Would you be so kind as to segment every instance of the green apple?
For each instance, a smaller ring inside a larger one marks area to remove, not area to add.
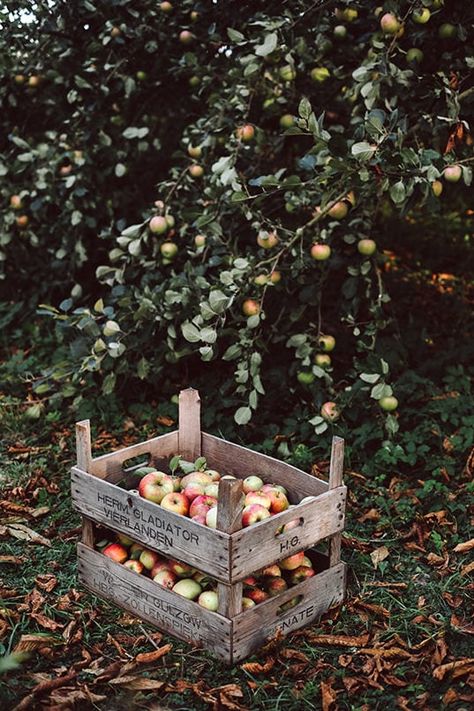
[[[315,375],[311,372],[303,371],[299,371],[297,374],[297,379],[300,384],[305,385],[309,385],[313,383],[315,379]]]
[[[371,239],[362,239],[357,243],[357,248],[360,254],[364,256],[370,256],[374,254],[377,250],[377,246],[375,241]]]
[[[431,188],[433,193],[435,197],[439,197],[441,194],[443,190],[443,185],[441,181],[440,180],[436,180],[431,183]]]
[[[167,232],[169,228],[166,218],[162,216],[154,216],[150,221],[149,228],[152,233],[161,235]]]
[[[423,61],[424,55],[422,51],[420,49],[416,48],[411,48],[407,51],[406,56],[406,61],[410,63],[414,62],[419,63]]]
[[[198,234],[200,235],[196,235],[194,239],[195,245],[197,247],[204,247],[204,246],[206,243],[206,238],[204,235]]]
[[[414,9],[412,17],[415,23],[420,24],[426,24],[429,20],[431,16],[430,10],[426,7],[422,7],[424,8]]]
[[[449,23],[444,23],[439,27],[438,34],[441,39],[451,39],[455,37],[457,33],[457,30],[455,26]]]
[[[398,401],[396,397],[392,396],[387,396],[378,400],[379,405],[384,411],[391,412],[397,409],[398,405]]]
[[[313,80],[319,83],[321,83],[325,81],[329,78],[330,74],[329,70],[325,67],[316,67],[311,70],[310,76]]]
[[[314,361],[316,365],[322,368],[326,368],[330,367],[331,363],[331,358],[328,354],[322,353],[317,353],[314,358]]]
[[[324,261],[330,258],[331,252],[331,247],[326,244],[313,244],[310,251],[312,259],[319,261]]]
[[[202,588],[196,581],[191,578],[188,578],[179,580],[173,587],[172,591],[190,600],[196,600],[202,592]]]
[[[396,35],[400,31],[401,25],[399,21],[396,16],[392,13],[385,13],[381,18],[380,22],[380,26],[384,34],[391,35]]]
[[[334,36],[338,39],[342,39],[346,38],[347,34],[347,28],[343,25],[337,25],[336,27],[335,25],[333,32]]]
[[[327,353],[333,351],[335,347],[336,343],[335,338],[331,335],[320,335],[318,342],[320,347],[323,351]]]
[[[281,67],[279,71],[280,78],[285,81],[289,82],[294,80],[296,76],[296,72],[292,66],[290,65],[286,65],[282,67]]]
[[[458,165],[452,165],[446,167],[443,172],[443,177],[447,182],[456,183],[459,181],[462,175],[462,168]]]
[[[334,219],[339,220],[343,219],[347,216],[348,212],[348,207],[345,201],[339,201],[332,205],[328,212],[329,216]]]
[[[171,242],[164,242],[160,247],[160,251],[163,257],[167,259],[173,259],[178,252],[178,247],[175,243]]]
[[[294,116],[290,114],[285,114],[281,116],[279,121],[281,128],[286,129],[291,128],[294,124],[295,123]]]
[[[202,153],[202,148],[199,146],[193,146],[190,144],[187,149],[188,154],[191,158],[195,159],[199,159],[201,157]]]

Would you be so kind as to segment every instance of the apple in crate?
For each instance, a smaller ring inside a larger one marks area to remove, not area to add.
[[[202,592],[202,588],[196,581],[190,578],[180,580],[173,586],[172,590],[178,594],[190,600],[196,600]]]
[[[192,576],[195,581],[204,589],[214,584],[213,578],[206,574],[199,571],[197,571]]]
[[[211,496],[217,499],[219,490],[219,483],[217,482],[213,482],[205,487],[204,491],[204,495]]]
[[[217,499],[214,497],[202,495],[195,498],[191,504],[189,511],[189,514],[192,518],[197,515],[201,515],[206,516],[208,510],[212,508],[217,505]]]
[[[113,543],[106,546],[103,550],[103,554],[116,562],[120,563],[124,563],[128,558],[129,554],[126,548],[122,545],[118,543]]]
[[[207,511],[206,518],[206,526],[215,529],[217,528],[217,517],[218,509],[217,505]]]
[[[201,593],[198,598],[198,604],[208,610],[213,611],[217,611],[218,607],[218,596],[217,592],[210,590]]]
[[[242,597],[242,610],[246,610],[251,608],[255,606],[255,601],[250,598],[245,596],[246,597]]]
[[[259,504],[252,504],[243,508],[242,517],[242,525],[245,527],[252,525],[258,522],[270,517],[271,515],[268,509],[263,506]]]
[[[260,588],[256,587],[246,591],[246,596],[252,600],[257,604],[258,604],[270,598],[270,595],[265,591]]]
[[[202,514],[198,514],[193,516],[190,519],[200,524],[205,526],[206,524],[206,516]]]
[[[264,483],[260,477],[253,475],[246,477],[243,481],[243,490],[246,494],[251,491],[255,491],[259,490],[263,487]]]
[[[174,492],[174,486],[172,477],[162,472],[156,471],[145,475],[139,483],[138,491],[140,496],[154,503],[160,503],[166,494]]]
[[[146,549],[141,553],[139,560],[142,564],[147,570],[151,571],[157,563],[162,562],[162,558],[157,552]]]
[[[313,564],[309,557],[305,555],[303,558],[301,565],[304,566],[311,568],[313,567]]]
[[[130,550],[130,558],[134,560],[138,560],[139,559],[141,554],[145,549],[141,544],[134,543],[131,547]]]
[[[281,577],[270,577],[265,582],[265,590],[269,593],[270,597],[274,597],[282,592],[288,588],[287,584],[285,580]]]
[[[183,516],[187,516],[189,509],[189,503],[187,497],[183,493],[173,492],[165,495],[161,502],[161,507],[167,510]]]
[[[304,551],[300,551],[300,552],[292,555],[280,561],[279,565],[282,570],[291,571],[301,566],[302,562],[304,558]]]
[[[178,578],[189,578],[193,576],[196,570],[188,564],[172,559],[168,561],[170,571],[171,570]]]
[[[266,485],[265,483],[261,490],[265,493],[266,493],[271,490],[275,490],[279,491],[287,496],[287,492],[285,488],[282,486],[277,484],[267,483]]]
[[[117,533],[117,538],[118,542],[127,547],[131,546],[134,542],[131,538],[124,534],[120,533],[118,535]]]
[[[220,473],[217,471],[212,469],[208,469],[204,471],[204,473],[211,477],[212,481],[215,482],[219,481],[221,477]]]
[[[260,572],[261,576],[272,577],[281,577],[282,573],[280,568],[278,564],[273,564],[263,568]]]
[[[162,569],[153,576],[153,580],[162,586],[168,589],[172,589],[175,585],[177,581],[177,577],[171,570],[167,569]]]
[[[281,530],[281,534],[286,533],[300,526],[300,520],[298,517],[297,519],[293,519],[288,522],[284,524]]]
[[[258,582],[256,577],[254,576],[247,576],[247,577],[243,579],[243,584],[246,586],[256,586]]]
[[[159,560],[153,567],[151,570],[150,575],[153,579],[156,574],[162,570],[168,570],[170,569],[170,565],[169,560],[165,559],[161,560]]]
[[[139,574],[142,574],[144,570],[144,566],[143,565],[139,560],[130,559],[126,561],[125,560],[124,567],[125,567]]]
[[[258,504],[270,510],[271,502],[270,496],[260,491],[251,491],[246,494],[245,499],[245,507],[253,504]]]
[[[195,481],[193,481],[188,483],[182,491],[182,493],[190,503],[196,498],[205,494],[205,485]]]
[[[278,490],[270,490],[265,494],[270,500],[270,511],[273,515],[281,512],[289,508],[289,502],[285,494],[284,494]]]
[[[210,475],[209,475],[204,472],[195,471],[188,474],[181,478],[181,489],[184,490],[191,482],[195,482],[201,484],[205,487],[213,481]]]
[[[290,577],[290,584],[295,585],[302,582],[306,579],[314,576],[315,572],[312,568],[302,565],[291,572]]]

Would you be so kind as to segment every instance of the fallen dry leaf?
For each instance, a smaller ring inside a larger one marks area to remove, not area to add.
[[[370,555],[373,565],[376,570],[379,564],[379,563],[386,559],[390,555],[389,551],[386,546],[382,546],[374,550]]]
[[[166,685],[166,682],[152,679],[146,677],[126,676],[125,676],[109,680],[109,684],[122,687],[129,690],[135,691],[154,690],[156,691]]]
[[[380,512],[376,509],[375,508],[371,508],[356,520],[360,521],[359,522],[363,523],[367,521],[376,521],[380,520],[381,516]]]
[[[467,541],[458,544],[453,550],[456,553],[464,553],[469,551],[473,549],[474,547],[474,538]]]
[[[172,644],[167,644],[153,651],[146,653],[141,653],[137,655],[134,661],[138,664],[150,664],[155,662],[162,657],[172,650],[173,646]]]
[[[48,630],[53,631],[64,628],[64,624],[56,622],[56,621],[42,613],[34,612],[29,616],[33,619],[42,627]]]
[[[56,578],[53,574],[38,574],[35,580],[36,586],[45,591],[50,592],[57,586],[58,582]]]
[[[336,693],[332,687],[332,683],[335,681],[332,678],[326,681],[321,681],[320,688],[321,686],[321,693],[322,711],[330,711],[334,706],[337,697]]]
[[[32,692],[22,699],[22,701],[11,711],[25,711],[35,706],[34,701],[37,697],[66,685],[76,677],[77,672],[73,670],[63,676],[54,678],[40,682],[32,691]]]
[[[461,568],[461,575],[463,576],[468,575],[474,571],[474,561],[472,561],[472,562]]]
[[[22,557],[19,557],[11,555],[0,555],[0,564],[6,564],[19,565],[24,563],[26,559]]]
[[[27,652],[34,651],[42,647],[47,646],[60,644],[63,642],[56,637],[42,632],[35,634],[26,634],[22,635],[12,651],[15,652]]]
[[[24,540],[24,541],[51,547],[52,545],[50,540],[42,536],[25,525],[18,523],[0,526],[0,535],[9,535],[20,540]]]
[[[433,677],[439,681],[443,680],[446,675],[450,674],[454,679],[474,672],[474,658],[466,658],[447,663],[437,667],[433,671]]]
[[[269,657],[264,664],[257,662],[251,662],[245,663],[241,665],[241,669],[250,673],[251,674],[255,674],[266,673],[272,669],[275,663],[275,659]]]

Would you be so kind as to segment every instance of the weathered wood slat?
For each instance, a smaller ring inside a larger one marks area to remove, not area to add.
[[[344,440],[339,437],[333,437],[330,463],[329,488],[332,489],[341,486],[343,482],[344,454]],[[336,565],[340,562],[341,544],[341,532],[334,534],[329,543],[330,566]]]
[[[179,397],[179,416],[178,453],[186,460],[194,462],[201,454],[201,435],[200,412],[200,399],[198,391],[192,388],[189,388],[180,392]]]
[[[231,480],[224,479],[220,482],[217,511],[217,529],[226,533],[231,534],[241,529],[242,523],[243,497],[243,485],[242,480],[238,479]],[[243,587],[241,582],[238,582],[230,585],[223,583],[218,583],[218,592],[219,602],[218,611],[230,619],[242,611],[242,591]],[[232,540],[230,554],[232,555]]]
[[[175,557],[221,580],[228,581],[228,572],[230,564],[230,535],[206,527],[188,518],[169,511],[132,493],[84,472],[74,467],[71,474],[72,505],[83,515],[116,531],[127,534],[133,539],[170,557]]]
[[[103,455],[93,459],[88,468],[79,467],[85,471],[87,471],[97,477],[103,478],[109,481],[117,481],[124,476],[124,471],[123,464],[128,460],[141,455],[150,454],[148,464],[155,467],[155,460],[163,459],[177,453],[178,447],[178,431],[173,431],[146,441],[126,447],[114,452]]]
[[[233,534],[232,535],[231,580],[238,580],[267,565],[287,557],[324,539],[344,529],[344,515],[347,487],[339,487],[320,495],[316,498]],[[279,529],[282,525],[298,518],[303,520],[303,524],[282,535],[277,535]]]
[[[230,474],[243,479],[252,474],[260,476],[264,481],[280,484],[288,490],[290,499],[296,502],[307,496],[318,495],[328,491],[328,484],[288,464],[265,455],[206,433],[202,433],[202,454],[207,460],[209,466],[218,470],[223,474]]]
[[[188,642],[196,644],[210,650],[221,659],[229,661],[231,657],[232,622],[218,614],[207,610],[175,593],[162,587],[148,578],[141,576],[82,544],[78,544],[78,568],[80,581],[92,591],[156,626],[160,629]]]
[[[341,603],[344,597],[345,583],[345,563],[340,564],[322,572],[273,598],[243,612],[234,618],[233,645],[233,664],[243,659],[265,643],[280,631],[285,636],[299,628],[308,624],[322,615],[331,605]],[[301,601],[294,607],[283,612],[280,608],[283,604],[302,595]]]
[[[91,433],[89,420],[84,420],[76,423],[76,447],[77,463],[78,467],[86,471],[89,471],[92,459]],[[82,542],[88,546],[92,547],[94,543],[94,537],[93,522],[86,517],[82,517]]]

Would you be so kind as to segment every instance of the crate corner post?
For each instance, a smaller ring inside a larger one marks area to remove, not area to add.
[[[335,435],[332,440],[329,480],[329,490],[343,486],[344,450],[344,439]],[[342,533],[338,532],[331,537],[329,545],[329,566],[333,567],[341,562],[340,558]]]
[[[90,420],[77,421],[75,426],[76,438],[76,453],[77,467],[86,472],[90,472],[92,460],[92,450],[91,437]],[[94,547],[94,533],[93,522],[84,516],[82,518],[82,534],[81,539],[82,543],[92,548]]]
[[[179,398],[179,411],[178,442],[179,454],[186,459],[193,461],[201,455],[201,402],[198,390],[192,388],[188,388],[180,391]]]

